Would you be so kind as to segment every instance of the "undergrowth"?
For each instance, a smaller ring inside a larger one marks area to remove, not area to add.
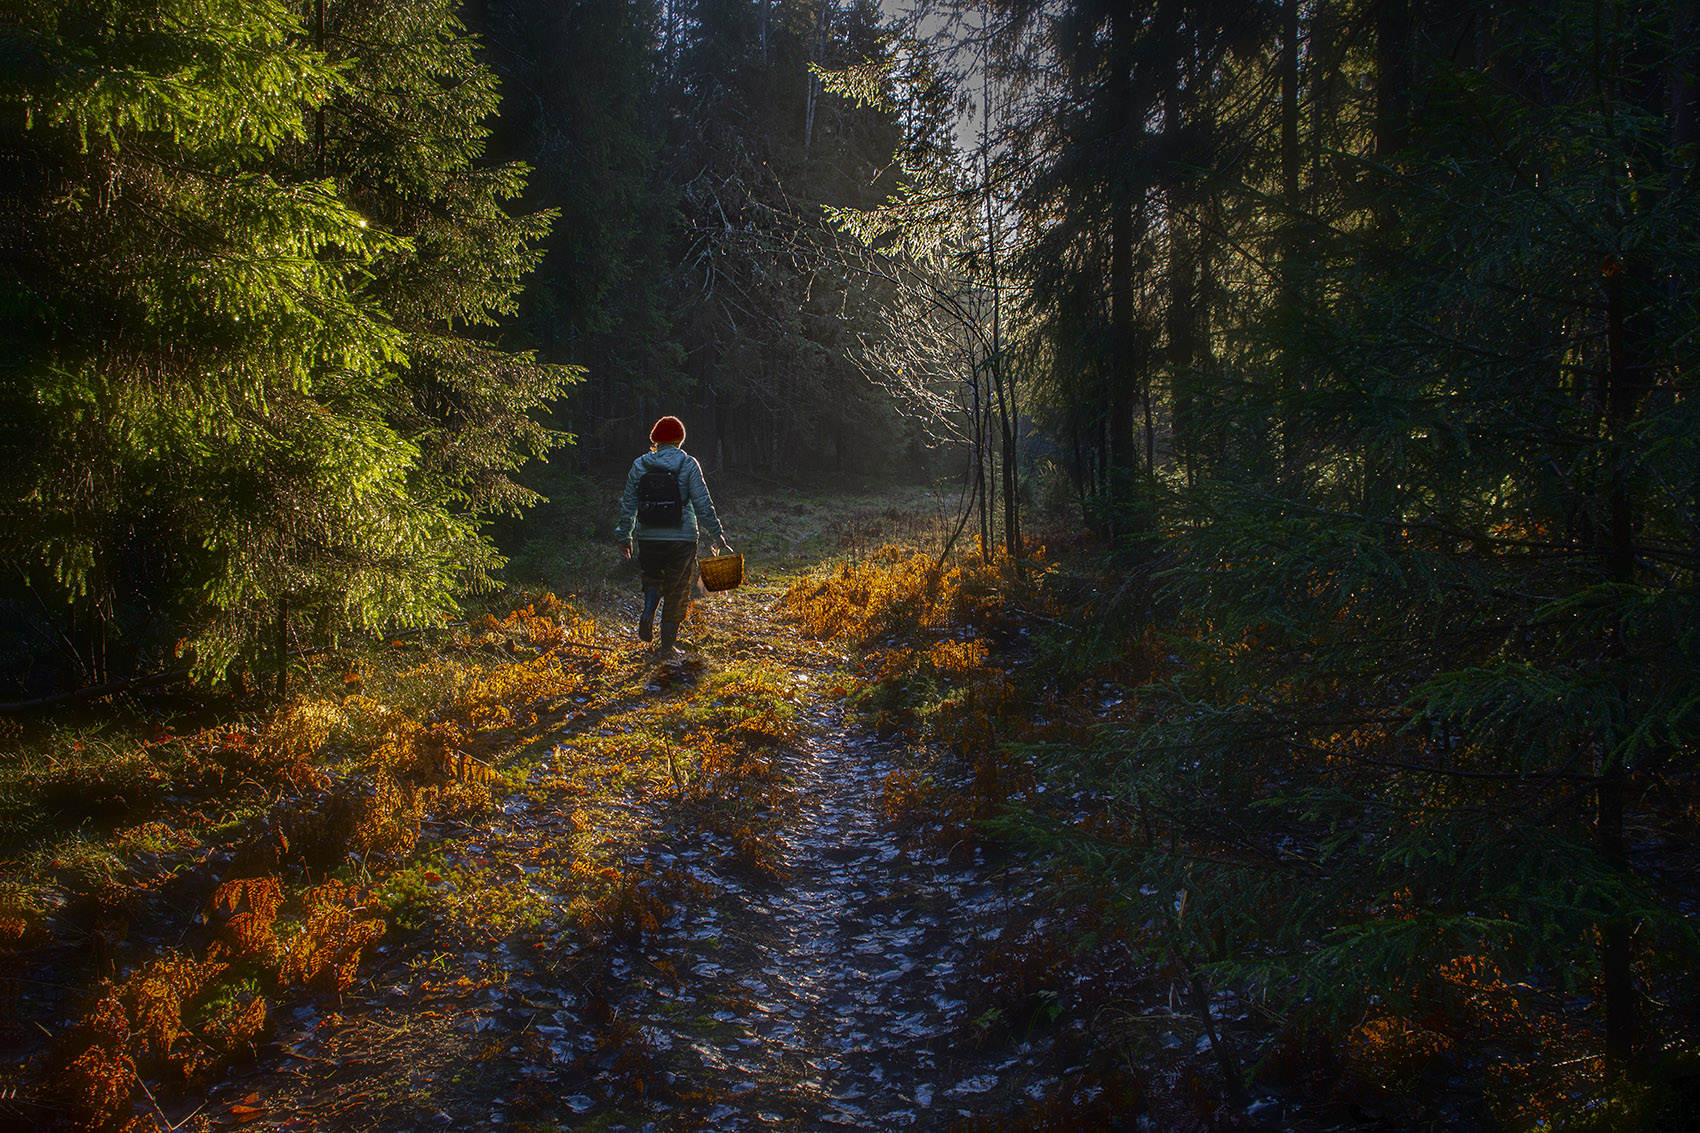
[[[792,674],[798,664],[830,685],[840,655],[793,640],[784,649],[733,628],[692,628],[716,644],[722,663],[657,674],[610,645],[583,610],[545,595],[502,614],[479,615],[454,631],[399,636],[371,647],[313,654],[291,666],[292,697],[272,706],[163,701],[73,729],[54,721],[12,734],[15,754],[0,765],[0,837],[8,869],[0,889],[0,942],[25,979],[5,988],[7,1033],[22,1036],[9,1103],[39,1107],[65,1129],[145,1128],[163,1119],[159,1103],[207,1089],[235,1062],[254,1058],[304,997],[328,1005],[371,996],[360,983],[377,966],[398,974],[417,996],[468,994],[482,977],[454,962],[467,948],[521,948],[580,983],[582,955],[643,947],[683,907],[715,896],[659,854],[643,806],[677,830],[717,840],[755,881],[785,881],[780,831],[797,807],[786,763],[807,730],[803,705],[823,689]],[[661,1090],[654,1051],[612,1007],[594,1025],[600,1054],[583,1068],[612,1105],[637,1104]],[[940,579],[948,617],[977,616],[988,632],[1015,628],[999,612],[992,573],[955,571]],[[552,810],[564,840],[483,847],[497,810],[521,799]],[[760,539],[812,555],[842,536],[826,507],[769,520]],[[985,645],[952,635],[928,654],[938,674],[965,675],[985,660]],[[899,521],[873,515],[843,544],[858,561],[864,539]],[[380,943],[392,958],[374,966]]]
[[[1364,688],[1328,671],[1270,626],[1224,636],[1209,620],[1186,619],[1141,579],[1093,574],[1086,554],[1061,563],[968,560],[940,570],[933,557],[890,545],[790,588],[781,606],[805,633],[858,646],[862,657],[843,692],[870,725],[908,753],[883,786],[887,817],[910,841],[965,855],[1020,850],[1045,860],[1055,904],[1045,920],[1011,927],[978,961],[962,1042],[1005,1042],[1054,1012],[1090,1016],[1100,1054],[1151,1070],[1170,1064],[1186,1090],[1139,1094],[1159,1121],[1209,1124],[1258,1089],[1303,1099],[1314,1110],[1402,1124],[1491,1122],[1507,1128],[1649,1128],[1693,1108],[1694,1077],[1683,1041],[1626,1075],[1603,1062],[1596,1007],[1600,977],[1527,959],[1564,918],[1578,921],[1583,938],[1557,942],[1553,956],[1600,947],[1585,931],[1602,915],[1495,905],[1503,882],[1490,857],[1451,874],[1450,891],[1423,870],[1472,846],[1505,846],[1504,869],[1540,848],[1517,846],[1512,823],[1496,813],[1494,778],[1401,777],[1380,768],[1419,770],[1433,760],[1434,728],[1410,728],[1399,705],[1372,705]],[[1120,1088],[1146,1090],[1139,1077],[1127,1085],[1046,1099],[962,1129],[1114,1128],[1095,1107]],[[1661,918],[1648,924],[1638,982],[1667,989],[1664,1025],[1682,1028],[1669,959],[1685,930]],[[1152,1027],[1190,1018],[1200,1060],[1192,1070],[1152,1040]],[[1679,806],[1659,814],[1653,792],[1635,804],[1673,840],[1652,843],[1682,861]],[[1304,730],[1277,727],[1273,704],[1295,709]],[[1449,918],[1441,911],[1467,892],[1479,906]],[[1113,978],[1104,969],[1115,954],[1133,958]],[[1552,807],[1574,806],[1575,796],[1553,792]]]
[[[1436,855],[1435,830],[1388,816],[1457,804],[1457,785],[1390,789],[1355,810],[1340,801],[1367,782],[1366,762],[1420,760],[1433,739],[1378,719],[1336,726],[1308,748],[1251,728],[1264,708],[1247,675],[1271,678],[1266,693],[1332,713],[1355,694],[1347,683],[1282,677],[1265,627],[1220,641],[1089,559],[952,559],[889,543],[854,547],[830,569],[787,586],[774,607],[798,632],[784,659],[758,632],[708,628],[723,656],[658,675],[605,651],[585,613],[547,596],[435,642],[401,637],[366,652],[314,658],[289,702],[262,714],[7,734],[17,753],[0,767],[0,834],[10,869],[0,887],[0,946],[24,973],[1,1021],[30,1048],[25,1087],[73,1129],[119,1128],[157,1091],[194,1090],[263,1043],[290,997],[347,995],[378,942],[409,934],[547,949],[567,971],[587,949],[640,954],[682,908],[716,896],[663,851],[668,838],[708,836],[761,885],[786,881],[780,832],[799,806],[786,765],[809,733],[810,698],[837,700],[902,755],[882,786],[885,815],[909,844],[978,860],[1022,856],[1047,874],[1050,902],[1018,913],[963,964],[965,1009],[950,1042],[970,1051],[1015,1048],[1042,1030],[1072,1068],[1061,1087],[956,1126],[964,1130],[1113,1129],[1142,1114],[1160,1126],[1229,1124],[1250,1091],[1296,1100],[1333,1120],[1578,1128],[1643,1127],[1681,1109],[1695,1069],[1680,1043],[1609,1092],[1590,1009],[1598,980],[1508,961],[1509,948],[1450,946],[1432,912],[1445,893],[1349,867],[1354,849],[1389,838],[1420,862]],[[610,1105],[639,1106],[659,1095],[663,1060],[640,1031],[587,987],[597,1051],[584,1066]],[[444,852],[517,796],[561,814],[559,844]],[[1313,988],[1294,975],[1317,955],[1351,973],[1369,957],[1385,957],[1378,993]],[[419,989],[467,984],[469,978],[422,951],[407,961]],[[1448,837],[1492,841],[1492,809],[1466,808]],[[1321,910],[1353,928],[1322,941],[1292,934]],[[1683,977],[1650,953],[1636,979],[1670,989]],[[1476,918],[1500,942],[1525,932],[1510,919]],[[1429,964],[1398,952],[1430,927]],[[66,1019],[48,1044],[26,1026]],[[49,968],[75,999],[43,993]],[[656,974],[682,978],[657,956]]]
[[[65,1129],[97,1129],[130,1124],[133,1102],[204,1086],[235,1059],[254,1056],[278,1001],[307,990],[344,994],[395,913],[417,928],[441,893],[413,864],[426,825],[439,829],[483,817],[515,783],[502,762],[558,720],[570,698],[595,680],[604,655],[575,647],[594,644],[595,623],[549,594],[501,616],[481,616],[437,647],[402,637],[356,654],[324,655],[301,672],[291,701],[270,711],[203,723],[197,719],[28,733],[12,723],[17,753],[0,766],[0,828],[8,869],[0,893],[0,941],[32,990],[7,995],[7,1024],[25,1037],[20,1096],[50,1111]]]
[[[1294,985],[1278,983],[1268,946],[1284,947],[1280,923],[1319,892],[1300,883],[1319,869],[1315,830],[1299,822],[1271,832],[1255,807],[1313,772],[1299,752],[1247,761],[1229,779],[1189,781],[1198,762],[1155,761],[1165,779],[1149,779],[1127,750],[1143,732],[1185,738],[1172,688],[1208,627],[1159,629],[1147,591],[1108,576],[1096,583],[1076,573],[1090,561],[1078,556],[1067,564],[969,560],[941,569],[929,555],[889,545],[790,588],[780,606],[806,634],[857,646],[862,656],[843,693],[870,726],[910,753],[883,785],[886,816],[909,841],[958,854],[1002,853],[1017,845],[1047,858],[1055,906],[1044,916],[1010,927],[976,962],[961,1042],[1007,1042],[1066,1013],[1093,1019],[1097,1056],[1152,1070],[1169,1064],[1185,1087],[1152,1100],[1145,1077],[1109,1079],[1097,1090],[1064,1091],[963,1129],[1117,1128],[1103,1106],[1116,1095],[1165,1121],[1209,1123],[1255,1088],[1303,1092],[1314,1105],[1344,1107],[1393,1121],[1431,1121],[1441,1112],[1480,1115],[1517,1127],[1581,1112],[1562,1099],[1587,1097],[1602,1073],[1588,1029],[1567,1020],[1558,1000],[1479,951],[1460,949],[1434,969],[1412,968],[1407,995],[1334,1016],[1292,1007]],[[1151,1022],[1176,1015],[1198,1035],[1199,1064],[1192,1070],[1152,1040]],[[1393,729],[1363,723],[1339,742],[1387,759],[1414,759]],[[1171,800],[1184,789],[1224,800],[1213,812],[1187,817]],[[1417,916],[1421,897],[1407,892],[1379,916]]]

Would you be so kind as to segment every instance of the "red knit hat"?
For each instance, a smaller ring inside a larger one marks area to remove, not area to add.
[[[650,440],[657,444],[681,444],[686,435],[685,425],[677,418],[671,415],[661,417],[652,427],[649,434]]]

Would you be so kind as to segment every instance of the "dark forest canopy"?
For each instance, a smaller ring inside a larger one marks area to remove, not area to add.
[[[855,369],[855,343],[877,311],[879,298],[857,293],[822,221],[822,205],[872,207],[899,186],[891,155],[901,139],[896,115],[825,94],[813,67],[829,70],[888,57],[892,40],[875,4],[706,0],[701,3],[574,4],[485,2],[476,9],[493,65],[510,93],[497,133],[497,146],[533,165],[529,197],[563,211],[519,325],[537,348],[587,367],[587,385],[563,410],[586,452],[625,451],[660,411],[685,406],[695,449],[713,462],[773,474],[882,470],[906,430]]]
[[[272,628],[281,602],[326,626],[427,620],[499,562],[485,522],[532,499],[511,474],[575,434],[582,454],[620,453],[656,412],[682,407],[710,464],[780,476],[939,469],[921,454],[941,441],[971,442],[982,542],[1019,546],[1019,507],[1055,481],[1098,530],[1128,539],[1243,492],[1356,514],[1393,531],[1414,518],[1469,540],[1495,526],[1565,532],[1582,548],[1613,545],[1615,576],[1683,566],[1685,468],[1625,470],[1640,446],[1681,461],[1694,131],[1691,27],[1682,5],[1421,6],[1390,3],[925,4],[897,19],[868,3],[756,0],[649,3],[314,4],[243,9],[203,3],[40,3],[10,23],[8,302],[8,544],[13,581],[78,608],[69,642],[88,678],[105,674],[104,639],[190,630],[209,674]]]

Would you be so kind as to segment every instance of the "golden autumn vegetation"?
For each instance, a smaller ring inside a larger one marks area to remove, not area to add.
[[[418,893],[401,884],[425,824],[478,818],[509,785],[500,767],[525,740],[557,725],[565,703],[603,665],[598,653],[573,647],[592,644],[594,622],[547,594],[502,616],[484,615],[434,649],[401,639],[341,662],[329,655],[310,668],[305,689],[266,716],[182,731],[121,729],[25,739],[23,759],[8,768],[4,792],[9,817],[83,812],[108,822],[42,839],[4,889],[3,944],[14,949],[53,944],[61,981],[93,978],[72,1027],[58,1034],[26,1073],[69,1127],[99,1129],[126,1113],[142,1086],[191,1088],[253,1048],[267,1030],[269,1005],[299,987],[345,992],[394,912],[407,916]],[[179,945],[135,965],[127,937],[154,932],[189,909],[196,915]],[[11,999],[11,1014],[31,1018],[30,1004]]]
[[[1456,762],[1429,774],[1436,741],[1396,705],[1366,707],[1361,679],[1311,663],[1302,644],[1274,626],[1253,626],[1224,640],[1219,627],[1152,604],[1168,627],[1128,616],[1150,598],[1107,575],[1096,585],[1076,573],[1082,565],[970,560],[942,572],[928,555],[888,546],[791,587],[781,605],[806,632],[863,648],[847,696],[870,726],[917,753],[885,779],[886,816],[914,842],[967,855],[1025,847],[1049,854],[1058,901],[1049,929],[1011,932],[985,954],[971,1011],[986,1036],[1030,1022],[1072,974],[1096,973],[1103,1041],[1149,1073],[1163,1056],[1127,1009],[1143,980],[1164,980],[1204,1025],[1203,1001],[1224,986],[1261,1000],[1258,1026],[1206,1026],[1209,1052],[1253,1081],[1306,1090],[1339,1106],[1397,1123],[1448,1110],[1511,1129],[1594,1122],[1591,1098],[1610,1097],[1598,1121],[1632,1127],[1676,1103],[1669,1068],[1637,1083],[1616,1075],[1601,1056],[1597,974],[1580,984],[1544,959],[1552,949],[1480,880],[1429,872],[1439,839],[1517,839],[1524,828],[1512,816],[1527,788],[1470,743],[1443,737]],[[986,1129],[1099,1128],[1060,1096]],[[1182,1077],[1176,1119],[1210,1121],[1235,1092]],[[1339,721],[1290,735],[1259,735],[1253,726],[1266,700],[1298,705],[1300,717]],[[1455,928],[1436,916],[1447,884],[1475,886],[1482,906]],[[1379,613],[1345,601],[1329,625],[1346,636],[1373,633]],[[1389,846],[1376,864],[1335,864],[1340,846]],[[1342,821],[1328,809],[1361,795],[1376,800],[1364,816]],[[1341,973],[1333,989],[1306,982],[1311,964]],[[1337,932],[1326,948],[1288,936],[1309,923],[1311,932]],[[1645,980],[1671,985],[1652,944]],[[1599,941],[1585,932],[1569,946],[1586,955]],[[1257,952],[1292,949],[1291,959],[1269,964]],[[1201,761],[1200,736],[1226,746]],[[1231,759],[1238,715],[1243,759]],[[1143,956],[1132,972],[1113,958]]]
[[[798,740],[799,688],[750,641],[735,647],[754,655],[718,669],[678,697],[651,698],[641,660],[635,668],[581,611],[546,593],[501,615],[481,615],[433,642],[399,637],[353,655],[310,658],[289,701],[264,713],[200,726],[40,734],[4,783],[8,814],[54,813],[81,799],[108,823],[54,836],[50,827],[0,894],[0,947],[55,950],[54,971],[69,987],[87,979],[87,992],[52,1006],[77,1020],[32,1057],[20,1088],[52,1107],[65,1127],[92,1130],[131,1123],[132,1107],[205,1087],[234,1060],[250,1058],[272,1029],[276,1006],[306,992],[349,993],[377,942],[400,933],[495,943],[531,931],[555,913],[530,890],[512,887],[512,859],[443,851],[446,836],[477,830],[503,798],[525,798],[566,814],[571,843],[529,848],[518,866],[553,886],[578,947],[631,946],[653,933],[674,906],[708,896],[700,881],[647,858],[626,815],[631,797],[654,797],[689,825],[725,836],[752,878],[782,879],[773,840],[788,811],[783,749]],[[640,1039],[611,1009],[597,1026],[636,1095],[650,1076]],[[414,964],[419,989],[473,986],[421,955]],[[46,999],[13,1005],[16,1017],[42,1019]],[[163,929],[179,944],[156,951],[149,943]]]

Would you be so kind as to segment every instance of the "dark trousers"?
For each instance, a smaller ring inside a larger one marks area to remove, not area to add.
[[[645,590],[658,589],[662,596],[661,620],[664,625],[681,623],[689,611],[692,588],[697,576],[697,544],[693,541],[638,540],[638,554]]]

